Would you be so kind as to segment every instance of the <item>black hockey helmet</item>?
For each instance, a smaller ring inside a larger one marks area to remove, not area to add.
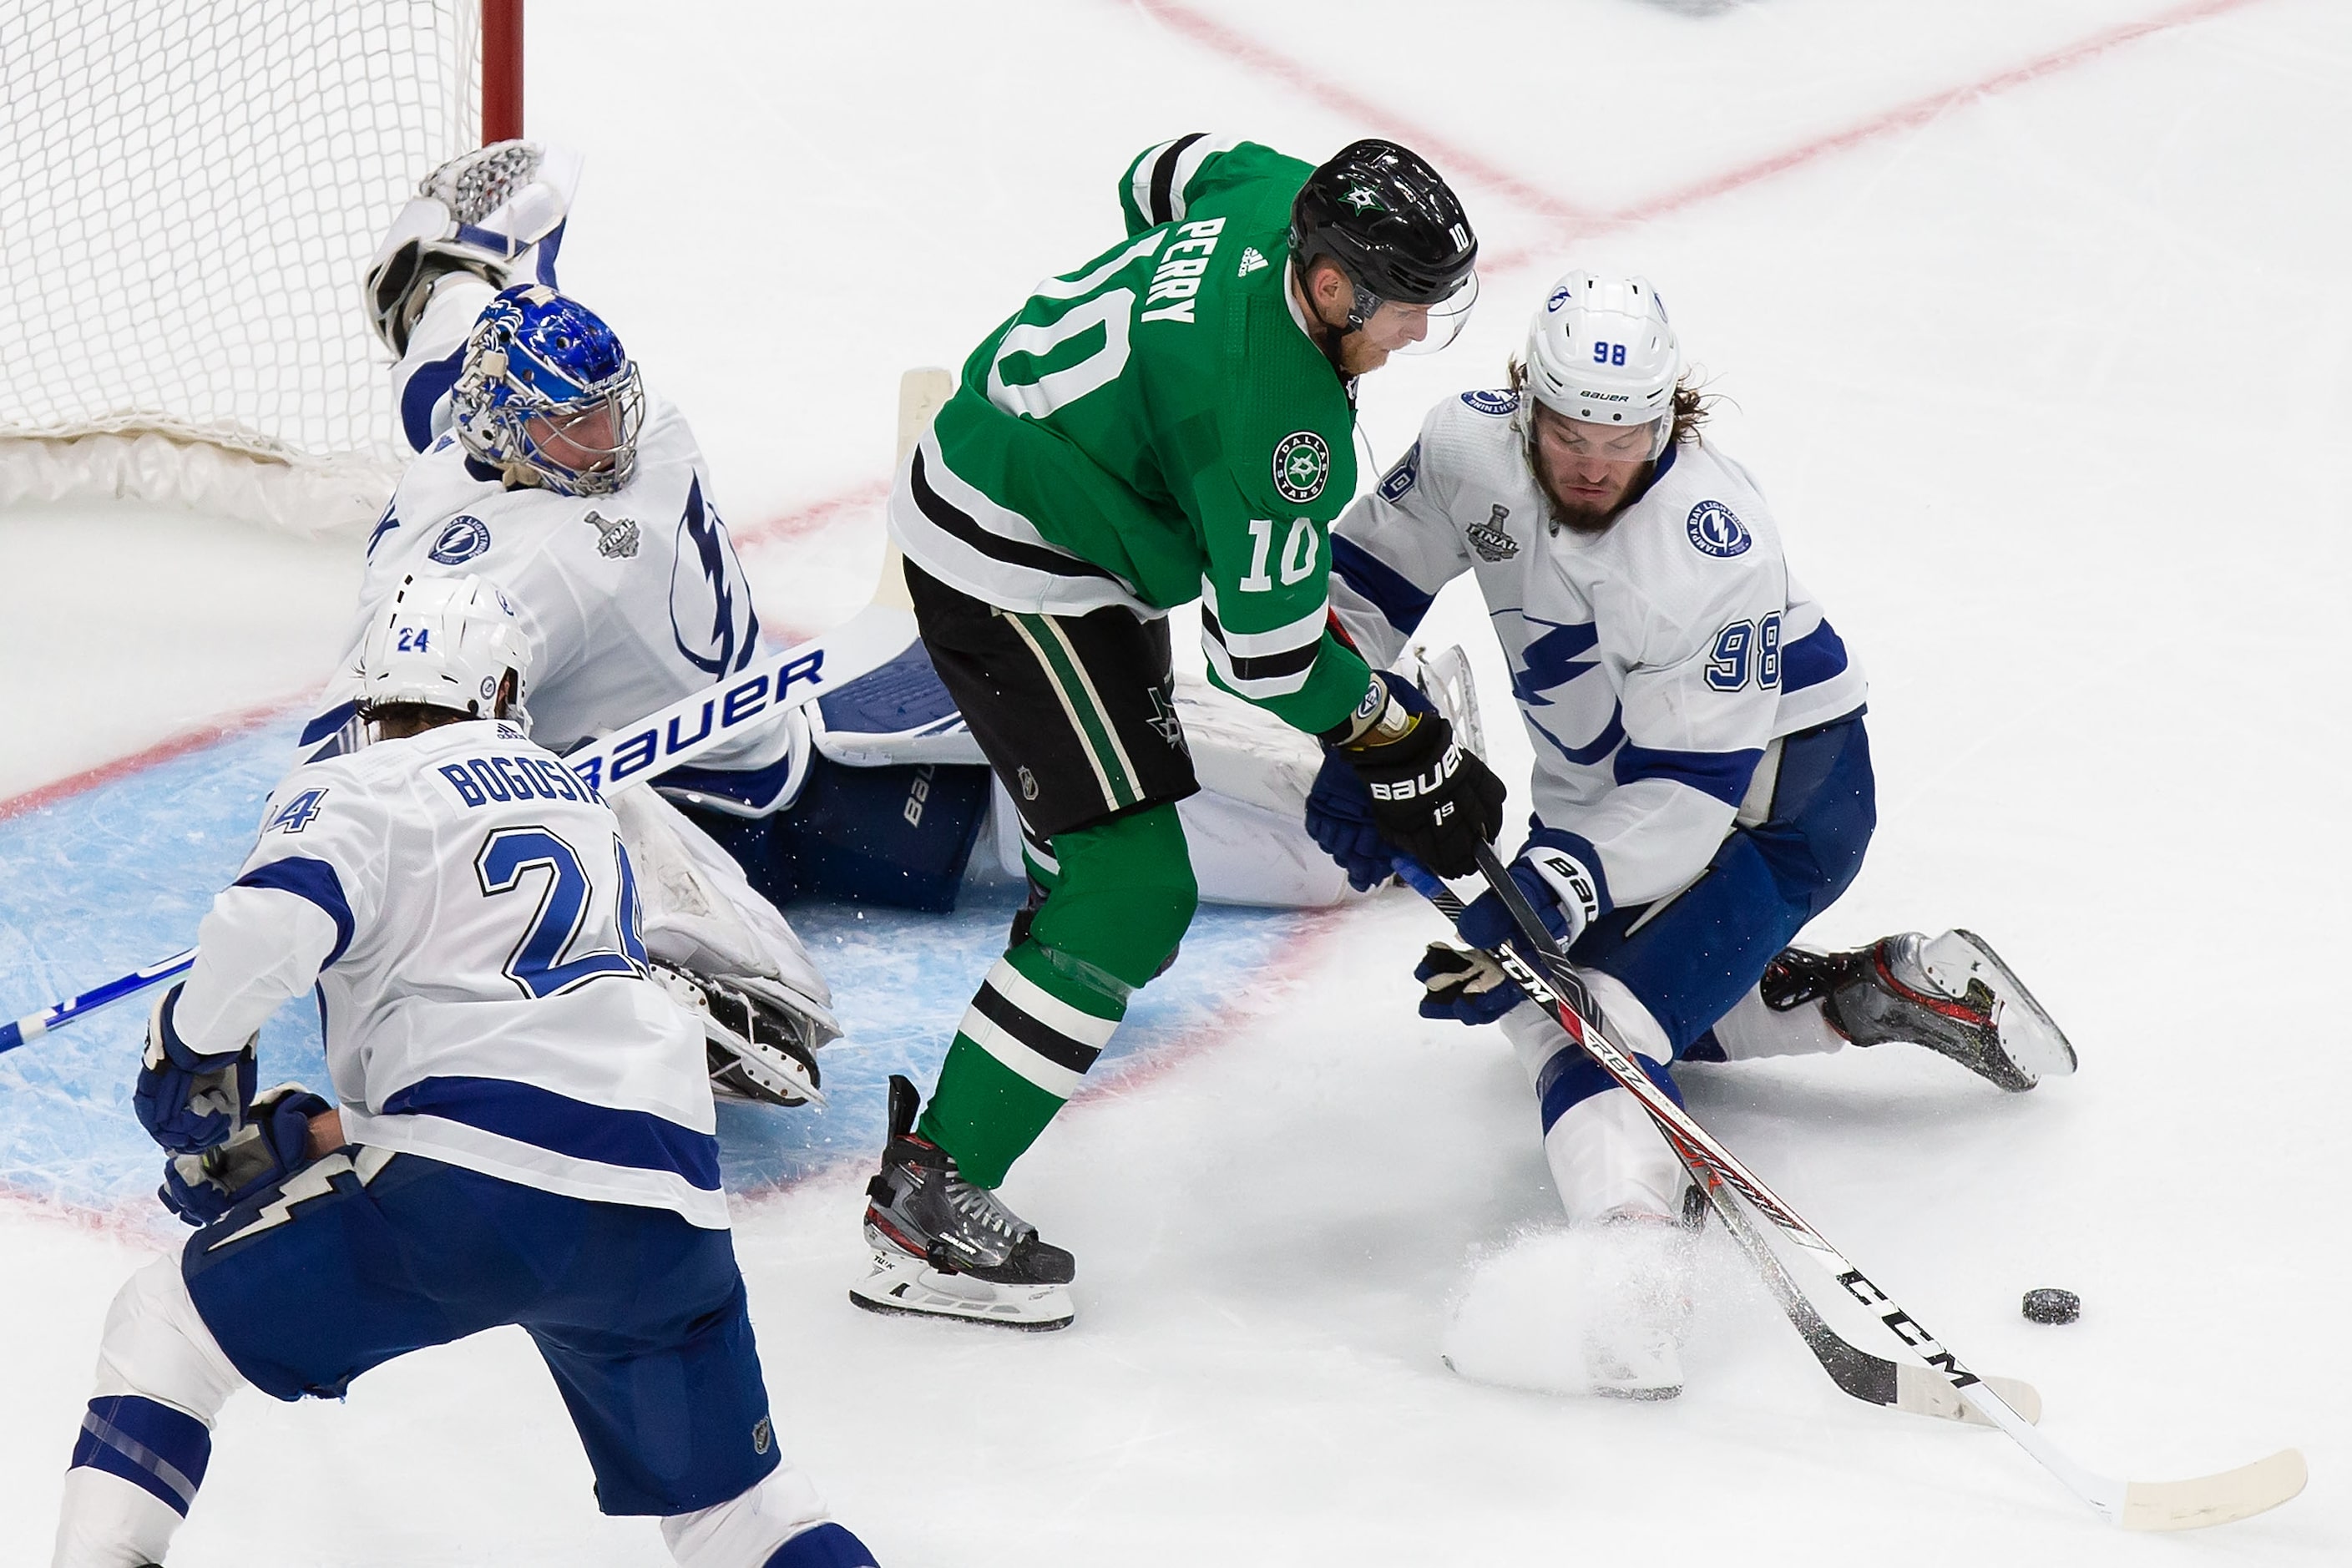
[[[1289,241],[1294,264],[1302,272],[1316,260],[1328,257],[1342,268],[1360,291],[1381,301],[1434,306],[1455,299],[1474,277],[1478,245],[1459,199],[1430,163],[1409,150],[1382,139],[1364,139],[1350,144],[1314,170],[1294,200]]]

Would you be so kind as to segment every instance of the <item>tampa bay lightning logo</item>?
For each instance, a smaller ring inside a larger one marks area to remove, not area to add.
[[[1461,393],[1461,399],[1467,406],[1480,413],[1496,416],[1507,416],[1518,409],[1520,399],[1517,392],[1503,390],[1475,390]]]
[[[1547,300],[1545,309],[1548,313],[1556,313],[1573,297],[1573,291],[1570,287],[1563,286],[1554,289]]]
[[[1745,526],[1727,505],[1708,499],[1695,505],[1686,521],[1686,532],[1693,545],[1706,555],[1726,558],[1740,555],[1749,548],[1753,539]]]
[[[670,605],[676,647],[683,658],[715,679],[746,666],[755,651],[759,630],[749,591],[723,521],[702,500],[698,478],[692,484],[679,523],[673,563]]]
[[[1417,484],[1421,448],[1417,440],[1384,478],[1379,487],[1379,493],[1383,500],[1391,504],[1399,503]]]
[[[460,515],[445,525],[429,552],[429,560],[444,565],[457,565],[483,553],[490,545],[490,531],[480,520],[469,515]]]

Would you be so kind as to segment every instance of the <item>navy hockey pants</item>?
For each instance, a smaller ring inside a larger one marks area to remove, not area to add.
[[[1570,954],[1576,963],[1602,971],[1623,983],[1664,1030],[1677,1058],[1724,1059],[1708,1030],[1759,981],[1767,965],[1809,921],[1836,900],[1857,875],[1876,823],[1874,783],[1864,724],[1859,712],[1784,739],[1768,820],[1733,829],[1696,882],[1664,902],[1616,909],[1584,932]],[[1590,1094],[1613,1081],[1580,1054],[1573,1076],[1591,1075]],[[1557,1117],[1547,1095],[1547,1125]]]
[[[198,1312],[238,1372],[273,1397],[341,1396],[352,1377],[398,1355],[509,1323],[524,1327],[556,1380],[595,1474],[598,1506],[608,1514],[679,1515],[744,1493],[781,1462],[730,1233],[698,1227],[667,1210],[573,1199],[412,1155],[344,1148],[242,1205],[188,1240],[182,1269]]]

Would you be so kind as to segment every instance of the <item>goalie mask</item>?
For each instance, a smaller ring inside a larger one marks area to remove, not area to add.
[[[1580,426],[1573,436],[1610,458],[1653,461],[1663,453],[1673,433],[1674,397],[1683,369],[1678,343],[1658,295],[1644,279],[1606,279],[1578,269],[1562,276],[1549,290],[1531,326],[1526,350],[1527,389],[1537,404]]]
[[[523,706],[530,662],[526,639],[510,602],[484,578],[469,574],[452,577],[406,577],[366,630],[360,657],[360,710],[364,717],[389,704],[420,704],[480,718],[503,717],[528,731],[530,719]],[[503,716],[499,713],[498,693],[510,676],[514,691]]]
[[[530,284],[506,289],[483,310],[466,346],[460,372],[450,395],[455,430],[468,454],[498,470],[509,485],[541,487],[564,496],[607,495],[626,484],[633,473],[645,400],[639,371],[608,325],[585,307],[544,285]]]

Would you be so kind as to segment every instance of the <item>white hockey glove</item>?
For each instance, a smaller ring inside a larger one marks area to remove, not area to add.
[[[455,271],[472,273],[499,289],[524,279],[553,284],[553,261],[582,164],[577,154],[535,142],[510,140],[460,155],[432,172],[396,218],[364,275],[365,309],[372,331],[394,355],[404,355],[411,331],[423,313],[436,279]]]

